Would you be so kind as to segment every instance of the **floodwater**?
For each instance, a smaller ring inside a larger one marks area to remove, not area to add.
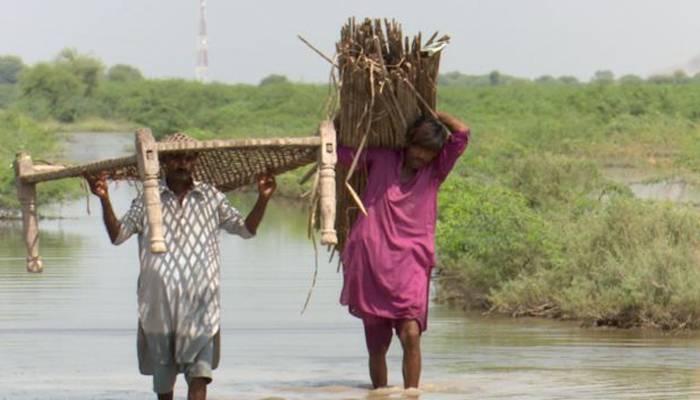
[[[700,206],[700,186],[690,183],[683,179],[679,178],[673,178],[653,179],[653,175],[646,171],[640,169],[620,167],[611,167],[603,169],[604,175],[610,179],[627,185],[636,197],[647,200],[662,201],[668,201],[678,203],[682,203],[695,206]]]
[[[49,210],[65,218],[41,221],[41,249],[46,271],[41,274],[25,273],[19,224],[5,221],[0,228],[0,399],[152,399],[150,378],[139,375],[135,352],[137,255],[134,239],[121,246],[112,246],[101,223],[98,204],[92,200],[92,215],[86,215],[86,202],[81,200]],[[337,304],[342,279],[322,251],[318,279],[309,308],[303,316],[300,312],[313,274],[314,250],[305,235],[304,207],[275,198],[256,238],[248,240],[222,235],[222,362],[209,389],[210,399],[401,399],[400,389],[381,395],[369,391],[361,324]],[[651,331],[581,329],[575,324],[552,321],[485,317],[432,305],[428,332],[424,335],[423,399],[700,399],[700,336],[693,334],[665,334]],[[80,159],[109,157],[131,145],[131,135],[75,136],[69,157]],[[110,189],[118,214],[127,208],[135,189],[124,184]],[[395,340],[389,355],[390,385],[400,385],[400,347]],[[232,198],[245,213],[252,206],[249,198]],[[184,399],[185,384],[180,377],[175,394]],[[85,155],[88,142],[93,153]]]
[[[670,201],[695,205],[700,205],[700,187],[691,184],[683,180],[676,180],[670,179],[656,182],[643,182],[631,183],[629,186],[635,196],[645,199]]]

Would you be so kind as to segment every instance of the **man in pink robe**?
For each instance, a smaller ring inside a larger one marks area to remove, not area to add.
[[[370,375],[374,388],[387,386],[386,355],[395,329],[403,348],[403,375],[405,388],[418,388],[421,367],[420,336],[427,328],[430,275],[435,262],[434,242],[438,189],[466,148],[469,138],[469,128],[461,121],[445,113],[437,113],[439,120],[421,119],[408,132],[407,147],[402,150],[375,148],[366,149],[360,156],[357,167],[368,169],[368,180],[362,199],[368,216],[360,215],[351,230],[342,255],[344,282],[340,302],[349,307],[349,312],[363,320],[369,359]],[[339,147],[338,154],[340,163],[349,166],[354,158],[354,149]],[[440,123],[444,124],[452,133],[448,136]]]

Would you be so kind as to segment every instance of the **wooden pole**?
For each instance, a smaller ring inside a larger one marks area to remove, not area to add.
[[[22,153],[17,153],[14,165],[18,197],[21,204],[23,231],[27,253],[26,266],[28,272],[39,273],[43,271],[43,264],[39,254],[39,239],[38,220],[36,202],[36,184],[22,182],[21,177],[33,173],[33,166],[31,158],[28,154]]]
[[[310,137],[274,138],[225,139],[218,139],[203,141],[184,141],[158,142],[157,147],[159,154],[164,154],[182,151],[208,150],[215,149],[219,150],[232,149],[241,149],[255,147],[269,147],[306,148],[312,146],[318,146],[321,140],[315,136]]]
[[[286,148],[303,149],[320,147],[321,139],[317,135],[312,137],[290,138],[242,139],[197,141],[193,142],[180,142],[156,143],[158,155],[169,154],[188,151],[232,150],[258,149],[263,151],[269,149]],[[22,175],[21,180],[26,183],[36,183],[72,177],[80,177],[86,174],[97,174],[106,170],[116,170],[130,167],[137,164],[136,155],[121,157],[72,166],[54,165],[34,165],[32,171]]]
[[[144,199],[149,230],[150,251],[153,253],[163,253],[167,251],[163,235],[162,212],[158,180],[160,167],[158,157],[157,144],[151,133],[150,129],[139,129],[136,133],[135,143],[137,163],[140,177],[143,183]]]
[[[319,184],[320,198],[321,220],[321,243],[325,245],[333,245],[337,244],[337,235],[334,227],[336,211],[336,198],[335,165],[337,161],[336,146],[336,133],[332,121],[326,120],[320,124],[321,147],[320,152],[320,175]]]
[[[81,165],[67,167],[58,165],[47,166],[41,165],[34,166],[30,174],[23,174],[21,178],[23,182],[34,183],[73,177],[81,177],[87,174],[98,174],[103,171],[128,167],[136,164],[135,156],[131,156],[99,161]]]

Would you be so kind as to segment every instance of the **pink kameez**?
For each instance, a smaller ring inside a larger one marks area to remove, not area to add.
[[[340,300],[341,304],[349,306],[349,312],[360,318],[373,316],[395,320],[414,319],[418,321],[422,331],[427,330],[427,321],[430,275],[435,262],[435,227],[437,207],[437,195],[439,188],[468,144],[469,135],[469,131],[452,134],[437,157],[427,166],[419,170],[408,182],[400,183],[400,175],[405,151],[376,148],[365,149],[358,161],[358,168],[368,168],[368,181],[362,199],[368,215],[360,215],[351,230],[342,255],[344,282]],[[354,158],[354,150],[341,146],[338,150],[339,162],[348,167]]]

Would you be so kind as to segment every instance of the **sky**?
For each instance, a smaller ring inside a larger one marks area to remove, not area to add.
[[[403,24],[405,34],[441,32],[451,35],[452,42],[444,51],[440,72],[458,71],[470,74],[482,74],[497,70],[507,74],[531,78],[546,75],[572,75],[586,81],[598,70],[610,69],[618,76],[630,73],[645,76],[684,66],[700,54],[700,0],[344,0],[208,0],[209,74],[211,81],[257,83],[268,74],[284,74],[294,81],[328,82],[329,65],[296,38],[299,33],[324,52],[332,56],[341,25],[351,16],[393,18]],[[136,66],[151,78],[177,77],[194,78],[198,24],[198,0],[0,0],[0,54],[17,54],[28,64],[49,60],[66,46],[98,57],[107,65],[124,63]]]

